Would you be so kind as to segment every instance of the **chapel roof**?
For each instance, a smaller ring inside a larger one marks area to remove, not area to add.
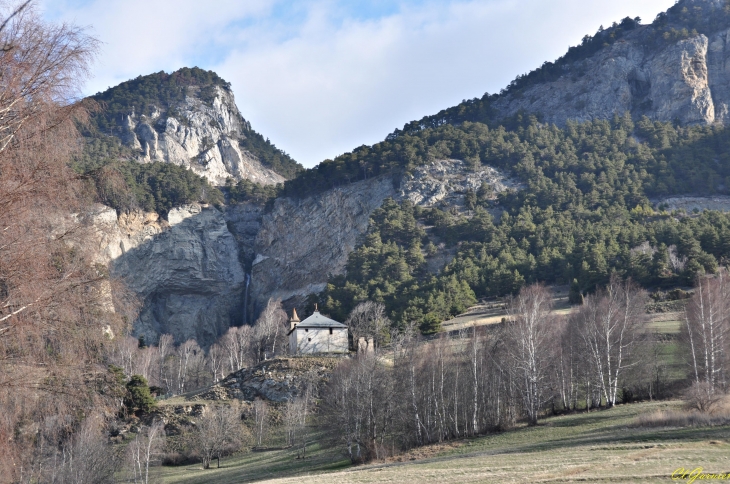
[[[326,317],[322,315],[316,310],[312,315],[297,324],[297,328],[346,328],[347,326],[341,323]]]

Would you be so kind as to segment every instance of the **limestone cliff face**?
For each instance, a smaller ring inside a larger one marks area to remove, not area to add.
[[[630,112],[635,115],[646,115],[655,120],[666,121],[678,120],[684,124],[703,124],[727,120],[730,76],[725,67],[725,43],[728,33],[724,32],[709,39],[703,34],[680,41],[656,53],[648,54],[639,42],[620,41],[605,49],[576,67],[583,75],[565,75],[556,81],[532,86],[519,94],[509,94],[499,99],[495,105],[502,115],[513,115],[521,110],[541,113],[546,121],[562,125],[568,120],[582,121],[611,118],[615,114]]]
[[[170,210],[167,223],[155,214],[136,212],[118,217],[113,209],[102,207],[94,215],[99,234],[97,238],[99,261],[109,263],[113,276],[122,278],[142,303],[141,313],[134,326],[134,335],[144,335],[147,341],[155,342],[160,334],[171,333],[178,343],[194,337],[202,346],[209,345],[233,324],[239,323],[242,316],[242,299],[244,284],[244,270],[239,260],[237,243],[227,226],[224,214],[214,208],[193,204]]]
[[[275,184],[285,181],[282,176],[263,166],[256,156],[240,146],[238,142],[250,128],[239,112],[231,91],[215,85],[212,103],[201,100],[195,87],[189,86],[184,101],[177,103],[164,112],[154,108],[149,115],[128,114],[121,122],[119,138],[136,153],[137,160],[141,162],[159,161],[183,166],[208,179],[212,184],[223,185],[228,177],[238,181],[244,179],[263,184]]]
[[[97,262],[109,265],[112,275],[123,279],[142,304],[140,315],[134,326],[134,336],[144,335],[147,342],[156,342],[160,334],[171,333],[178,343],[194,337],[202,347],[210,345],[232,325],[252,323],[269,298],[282,299],[289,306],[301,305],[308,295],[323,291],[330,276],[344,273],[348,256],[367,229],[372,212],[388,197],[425,206],[440,205],[462,209],[466,189],[476,189],[486,181],[495,192],[521,187],[493,168],[483,167],[475,171],[461,160],[437,160],[400,179],[381,177],[355,183],[301,199],[279,198],[269,210],[257,204],[249,203],[230,206],[221,211],[213,207],[192,204],[170,210],[166,221],[154,213],[135,212],[119,215],[111,208],[99,206],[91,216],[96,232],[94,239]]]
[[[485,181],[496,193],[508,189],[519,189],[520,185],[491,167],[482,167],[475,172],[462,160],[438,160],[428,165],[418,168],[401,180],[384,177],[359,182],[299,200],[284,198],[276,200],[273,210],[265,215],[255,242],[256,257],[252,269],[252,301],[259,310],[269,297],[281,299],[290,305],[301,305],[306,296],[323,291],[329,276],[344,273],[348,256],[367,229],[371,213],[388,197],[398,200],[407,200],[425,207],[441,203],[456,207],[463,206],[464,194],[467,189],[475,190]]]
[[[397,194],[392,178],[377,178],[356,183],[298,200],[287,198],[277,199],[272,210],[263,217],[262,225],[255,242],[256,257],[252,269],[252,282],[253,300],[259,310],[269,298],[302,301],[307,295],[322,291],[330,274],[338,274],[344,271],[348,255],[356,245],[357,238],[367,230],[370,215],[384,200]]]
[[[728,64],[730,29],[703,32],[676,42],[653,44],[648,40],[648,33],[655,26],[642,26],[590,57],[570,65],[559,79],[530,86],[522,90],[499,96],[494,105],[500,116],[509,116],[521,111],[541,113],[546,121],[563,126],[567,120],[585,121],[595,119],[606,119],[629,112],[636,117],[644,115],[658,121],[678,121],[683,124],[727,123],[730,119],[730,68]],[[683,0],[679,6],[690,10],[700,8],[704,16],[711,17],[725,9],[725,2],[718,0]]]

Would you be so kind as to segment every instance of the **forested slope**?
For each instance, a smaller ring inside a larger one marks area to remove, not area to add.
[[[329,164],[341,173],[365,166],[376,174],[395,169],[405,171],[434,159],[455,158],[469,160],[475,167],[485,164],[505,169],[526,183],[523,190],[504,193],[495,198],[486,193],[465,193],[466,212],[453,211],[449,206],[424,208],[390,201],[373,214],[367,236],[350,257],[346,275],[332,278],[321,303],[335,316],[342,318],[359,302],[368,299],[385,303],[394,322],[421,321],[423,331],[434,331],[438,322],[462,311],[478,297],[515,293],[523,284],[535,282],[570,284],[574,300],[606,283],[613,272],[651,287],[690,285],[697,273],[713,272],[730,259],[730,215],[721,212],[671,213],[653,207],[648,198],[677,194],[725,194],[730,183],[729,131],[722,127],[683,127],[641,119],[635,124],[628,115],[609,121],[570,123],[564,128],[539,123],[534,117],[517,120],[511,129],[466,122],[459,126],[446,125],[387,140],[370,148],[364,147]],[[425,261],[440,242],[456,251],[455,257],[436,275],[427,272]],[[485,210],[498,207],[506,210],[498,221]]]

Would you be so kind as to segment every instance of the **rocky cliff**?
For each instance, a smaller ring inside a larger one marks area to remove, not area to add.
[[[465,190],[476,190],[485,181],[496,193],[509,189],[520,189],[520,184],[493,168],[484,166],[474,170],[461,160],[436,160],[430,164],[418,168],[403,178],[382,177],[359,182],[302,199],[283,198],[277,199],[272,210],[263,217],[262,224],[255,241],[255,258],[252,269],[252,300],[256,309],[262,308],[270,296],[285,301],[288,306],[301,305],[308,295],[320,292],[325,288],[329,276],[343,274],[348,256],[367,229],[371,213],[387,198],[406,200],[425,207],[441,204],[450,207],[463,207]]]
[[[229,230],[223,213],[215,208],[193,204],[171,210],[166,222],[153,213],[134,212],[117,217],[116,211],[101,206],[93,216],[98,231],[97,238],[99,262],[108,262],[112,275],[122,279],[139,298],[143,308],[134,326],[134,336],[143,335],[148,342],[155,342],[160,334],[171,333],[178,344],[192,337],[205,347],[213,342],[231,325],[241,323],[245,276],[235,238]]]
[[[245,179],[262,184],[273,184],[283,182],[284,177],[265,167],[253,153],[239,146],[239,140],[249,127],[236,107],[232,92],[219,86],[215,86],[212,102],[207,103],[200,99],[195,88],[190,86],[183,101],[175,103],[165,111],[153,108],[148,115],[133,113],[127,114],[122,121],[120,137],[125,145],[133,149],[139,162],[159,161],[184,166],[217,185],[223,185],[228,177],[237,180]]]
[[[493,105],[501,117],[514,115],[520,111],[540,113],[546,121],[563,125],[569,120],[583,121],[595,119],[606,119],[629,112],[636,117],[644,115],[658,121],[678,121],[683,124],[709,124],[714,122],[727,123],[730,119],[730,67],[727,62],[730,52],[727,44],[730,33],[729,25],[720,28],[712,21],[715,16],[726,15],[725,2],[717,0],[684,0],[652,24],[638,27],[590,57],[564,66],[564,74],[554,81],[537,83],[500,96]],[[688,29],[685,24],[696,25],[698,29]],[[687,38],[672,40],[676,35]]]
[[[230,84],[213,72],[195,68],[183,68],[171,73],[159,72],[124,82],[90,98],[91,105],[97,104],[102,108],[93,112],[85,136],[90,142],[87,146],[104,146],[101,150],[92,148],[88,150],[87,158],[106,157],[113,153],[121,159],[134,160],[141,163],[156,162],[170,163],[188,168],[216,185],[223,185],[229,177],[234,181],[247,180],[265,185],[279,183],[296,175],[302,167],[260,134],[254,131],[238,110]],[[105,163],[110,160],[91,160],[84,159],[79,167],[88,170],[97,169],[99,162]]]
[[[113,276],[121,278],[138,297],[142,306],[133,334],[155,343],[160,334],[171,333],[178,343],[194,337],[203,347],[211,344],[232,325],[251,323],[269,298],[281,299],[289,306],[301,306],[308,295],[318,293],[325,288],[329,276],[343,273],[349,254],[367,229],[371,213],[388,197],[425,206],[440,204],[460,209],[466,189],[476,189],[485,181],[497,192],[520,187],[494,168],[483,167],[475,171],[461,160],[439,160],[416,170],[402,180],[391,177],[374,178],[300,199],[279,198],[268,211],[256,203],[232,205],[221,210],[214,207],[192,204],[170,210],[167,221],[152,213],[137,211],[119,215],[108,207],[98,206],[92,216],[96,232],[97,262],[109,265]]]

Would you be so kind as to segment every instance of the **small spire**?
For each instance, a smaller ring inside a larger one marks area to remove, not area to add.
[[[295,307],[293,310],[292,316],[290,321],[293,322],[300,322],[300,320],[298,316]]]
[[[315,307],[314,312],[318,312],[317,302],[316,304],[315,302]]]

